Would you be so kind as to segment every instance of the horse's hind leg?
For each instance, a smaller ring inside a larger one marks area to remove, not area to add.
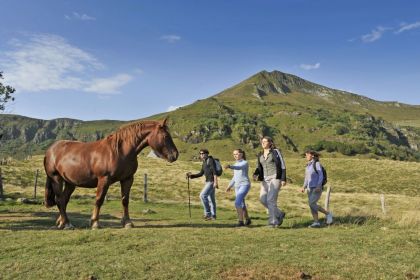
[[[75,189],[75,185],[73,185],[67,182],[65,182],[65,185],[63,193],[64,205],[64,211],[66,214],[66,208],[72,193],[73,193]],[[74,227],[67,218],[67,224],[63,218],[64,225],[64,229],[74,229]],[[60,214],[59,219],[63,217]]]
[[[75,186],[67,182],[65,182],[65,186],[63,191],[62,194],[64,202],[64,206],[63,208],[66,213],[66,211],[67,205],[69,201],[71,195],[74,191],[75,190]],[[64,224],[66,229],[68,227],[73,228],[73,227],[69,221],[67,225],[67,226],[61,214],[60,214],[56,221],[56,225],[59,226],[60,224]]]
[[[56,203],[60,213],[58,218],[56,222],[58,227],[56,228],[61,229],[65,228],[65,225],[69,223],[69,221],[66,212],[65,202],[65,198],[63,190],[63,179],[59,176],[54,176],[50,179],[52,179],[52,186],[55,197]]]
[[[133,177],[131,177],[125,180],[121,181],[120,180],[121,188],[121,193],[123,209],[123,216],[121,220],[122,226],[126,228],[130,228],[134,227],[134,225],[131,221],[129,215],[128,204],[129,206],[129,197],[130,191],[133,181]]]
[[[99,215],[100,209],[104,201],[107,192],[109,187],[109,182],[108,177],[102,177],[98,179],[98,181],[96,193],[96,200],[94,209],[92,214],[91,221],[91,225],[92,229],[96,229],[99,228]]]

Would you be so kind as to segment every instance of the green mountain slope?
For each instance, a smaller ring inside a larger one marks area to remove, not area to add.
[[[147,119],[159,119],[169,115],[172,134],[181,153],[181,158],[189,159],[195,157],[200,147],[206,147],[219,157],[230,158],[230,151],[236,147],[242,147],[251,154],[255,154],[259,148],[259,138],[264,135],[271,135],[279,147],[286,153],[301,153],[309,147],[338,155],[364,155],[370,157],[385,157],[394,159],[420,161],[420,106],[403,104],[396,102],[380,102],[355,94],[333,89],[310,82],[296,76],[276,71],[270,72],[262,71],[238,84],[204,100],[200,100],[171,112],[152,116]],[[106,121],[85,122],[77,120],[63,119],[44,121],[9,115],[1,115],[4,136],[0,148],[1,154],[16,154],[42,152],[53,140],[60,139],[97,140],[110,133],[124,122]]]

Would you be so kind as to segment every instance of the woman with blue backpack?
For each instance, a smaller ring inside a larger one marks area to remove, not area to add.
[[[323,186],[326,182],[326,175],[325,170],[320,163],[319,160],[320,155],[315,151],[309,150],[305,152],[305,156],[307,161],[305,172],[305,177],[303,186],[301,190],[302,193],[307,191],[308,197],[308,201],[314,222],[308,227],[313,228],[317,228],[321,226],[319,220],[318,215],[318,211],[326,215],[326,222],[329,226],[333,221],[333,216],[331,212],[327,211],[323,208],[317,204],[322,194]]]

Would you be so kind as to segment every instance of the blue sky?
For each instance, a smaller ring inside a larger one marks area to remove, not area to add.
[[[0,26],[0,69],[6,78],[2,82],[16,87],[16,101],[8,106],[6,112],[44,119],[67,117],[85,120],[108,119],[131,120],[170,110],[210,96],[238,83],[261,70],[277,70],[293,74],[328,87],[349,91],[383,101],[394,101],[420,105],[420,1],[403,0],[375,1],[277,0],[148,1],[72,0],[0,0],[2,19]]]

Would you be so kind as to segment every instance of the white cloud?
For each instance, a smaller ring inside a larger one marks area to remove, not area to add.
[[[174,43],[182,39],[181,38],[181,37],[177,35],[164,35],[159,38],[162,40],[164,40],[168,42],[169,43]]]
[[[101,94],[115,94],[120,93],[119,88],[123,86],[132,80],[133,76],[126,74],[119,74],[113,77],[103,78],[97,78],[92,80],[88,86],[83,89],[88,92],[93,92]]]
[[[375,29],[374,29],[369,33],[361,36],[361,40],[366,43],[371,43],[375,41],[379,40],[386,31],[390,30],[390,28],[386,28],[381,26],[379,26]]]
[[[65,15],[65,18],[68,20],[74,20],[91,21],[96,20],[96,18],[88,15],[86,14],[80,14],[76,12],[73,12],[72,15]]]
[[[137,68],[136,68],[133,70],[134,74],[139,75],[145,74],[144,73],[143,69]]]
[[[409,24],[404,24],[406,23],[401,24],[400,28],[394,33],[398,34],[402,32],[414,29],[420,28],[420,21],[417,22]]]
[[[126,74],[120,74],[110,78],[108,84],[104,82],[105,78],[98,79],[94,77],[95,73],[106,68],[102,63],[101,63],[92,55],[70,44],[62,37],[56,35],[44,34],[39,35],[34,35],[24,41],[15,39],[10,42],[13,49],[12,51],[4,52],[0,57],[1,68],[7,73],[7,82],[15,87],[18,91],[29,92],[34,92],[54,90],[74,90],[94,92],[103,94],[114,93],[119,93],[118,88],[124,85],[131,80],[130,76]]]
[[[166,111],[166,112],[170,112],[175,110],[183,106],[176,106],[172,105],[168,107]]]
[[[319,62],[317,63],[312,65],[308,64],[301,64],[300,67],[301,68],[305,70],[311,70],[320,68],[320,64]]]

